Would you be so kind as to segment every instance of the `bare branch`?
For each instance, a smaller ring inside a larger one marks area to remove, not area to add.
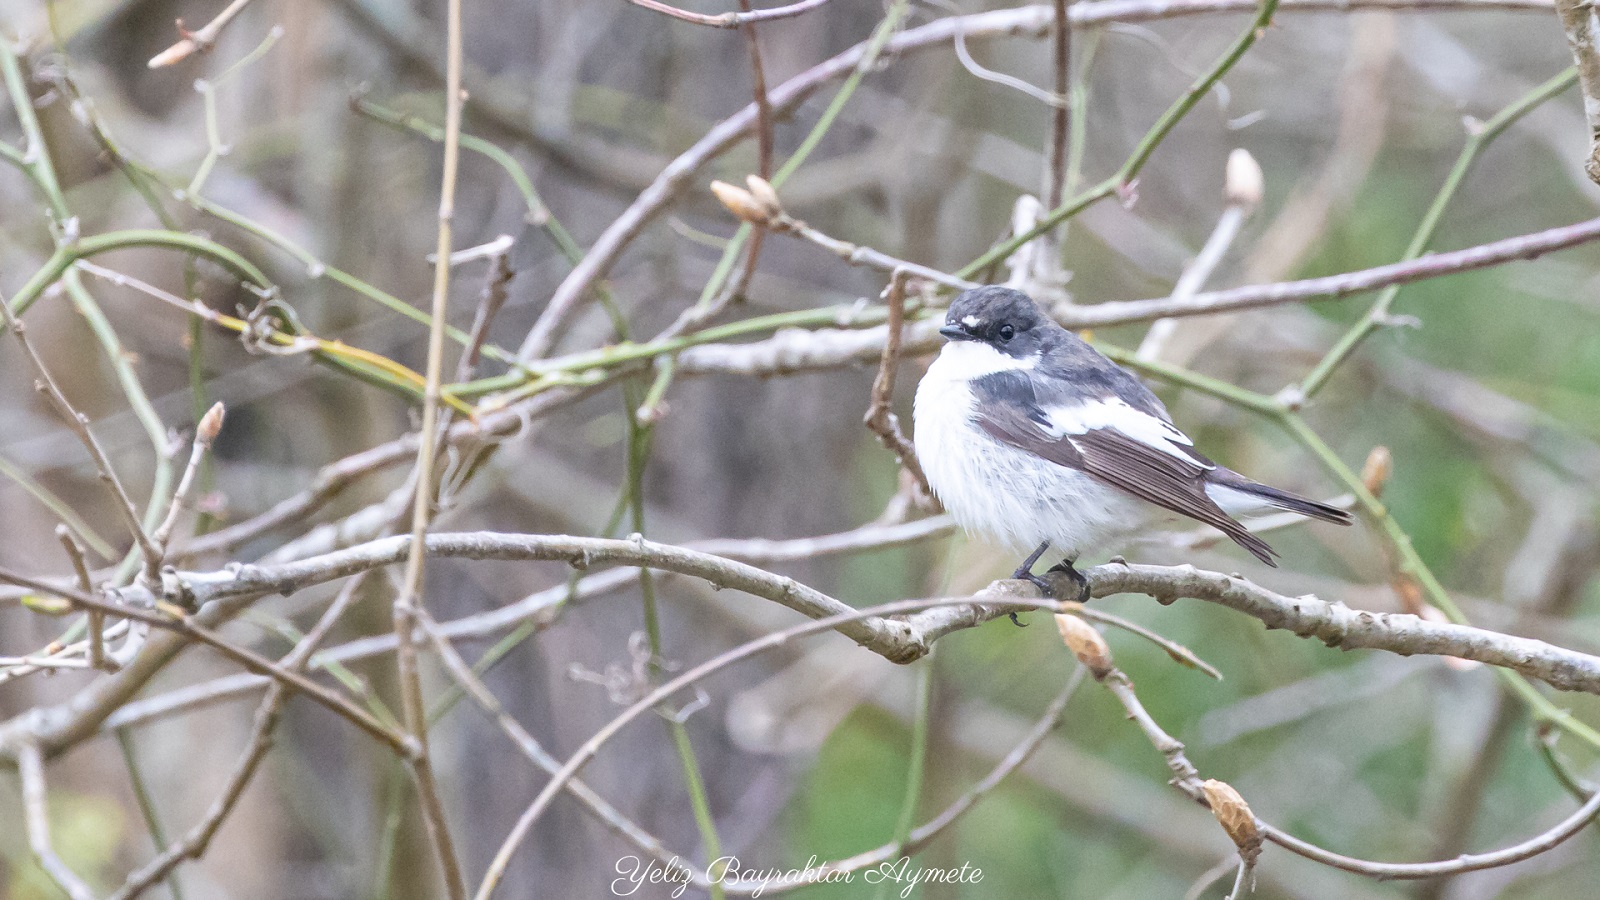
[[[1578,70],[1580,87],[1583,95],[1586,118],[1591,130],[1591,146],[1583,168],[1591,180],[1600,183],[1600,47],[1596,47],[1596,40],[1600,40],[1600,22],[1591,3],[1586,0],[1555,0],[1556,9],[1562,23],[1573,58]]]
[[[1095,598],[1122,593],[1144,593],[1163,603],[1187,597],[1216,603],[1257,618],[1271,629],[1282,629],[1343,649],[1379,649],[1403,655],[1429,654],[1467,659],[1514,670],[1563,690],[1600,693],[1600,658],[1533,640],[1464,625],[1426,620],[1412,615],[1368,612],[1308,596],[1285,597],[1238,577],[1197,570],[1191,566],[1167,567],[1110,564],[1096,567],[1087,573]]]
[[[885,292],[888,317],[883,353],[878,372],[873,384],[870,403],[863,422],[877,436],[884,447],[894,453],[902,465],[914,478],[922,497],[931,499],[933,494],[914,447],[906,437],[892,408],[897,367],[900,361],[900,348],[904,317],[905,296],[909,273],[903,269],[896,269]]]
[[[190,31],[184,27],[182,18],[177,21],[180,40],[148,61],[147,68],[154,69],[172,65],[185,59],[194,53],[209,51],[223,28],[247,6],[250,0],[234,0],[211,21],[197,31]]]
[[[152,535],[151,539],[164,561],[172,533],[181,514],[187,507],[197,474],[206,455],[221,430],[225,413],[224,405],[220,402],[213,405],[198,424],[188,463],[176,489],[164,520]],[[147,572],[148,577],[157,578],[159,572]]]
[[[101,670],[115,670],[115,664],[109,663],[104,646],[104,613],[98,610],[91,610],[87,612],[88,645],[88,666]],[[64,523],[56,527],[56,535],[71,561],[78,580],[78,589],[85,594],[93,592],[93,584],[88,569],[83,549],[79,546],[70,529]]]
[[[144,530],[134,503],[119,479],[108,457],[89,427],[88,418],[73,407],[60,389],[26,335],[26,327],[14,314],[9,303],[0,297],[0,313],[29,358],[40,378],[35,384],[36,389],[47,395],[70,429],[87,450],[96,467],[99,476],[115,499],[115,507],[139,547],[148,572],[160,569],[161,554]]]
[[[1462,856],[1452,860],[1428,863],[1387,863],[1357,859],[1332,852],[1298,839],[1258,819],[1254,819],[1251,831],[1299,855],[1341,869],[1376,878],[1397,879],[1417,879],[1439,877],[1507,865],[1533,857],[1558,845],[1585,827],[1600,814],[1600,792],[1596,792],[1572,814],[1552,828],[1522,843],[1490,853]],[[1173,775],[1172,784],[1197,802],[1212,808],[1214,792],[1208,792],[1196,768],[1186,755],[1184,745],[1169,734],[1154,720],[1138,699],[1132,681],[1113,665],[1096,676],[1124,707],[1130,720],[1137,724],[1155,748],[1164,756]],[[1241,856],[1247,863],[1253,861],[1244,855],[1246,848],[1241,844]],[[1253,817],[1244,806],[1244,814]]]
[[[147,864],[129,875],[123,885],[113,896],[114,900],[125,900],[136,896],[163,878],[185,859],[197,859],[203,856],[216,832],[237,803],[271,746],[272,738],[287,691],[282,681],[272,681],[256,712],[246,748],[222,792],[194,828]],[[365,578],[356,577],[345,585],[316,624],[279,663],[286,671],[300,671],[337,621],[353,602]]]
[[[796,639],[831,629],[844,633],[849,623],[900,613],[933,612],[941,608],[970,606],[970,601],[962,598],[900,601],[842,613],[792,627],[743,644],[690,669],[657,687],[615,717],[586,741],[550,780],[512,829],[498,851],[476,893],[476,900],[488,900],[498,885],[513,854],[556,793],[614,736],[630,722],[705,677],[744,659],[790,643]],[[1057,609],[1056,600],[1007,600],[1016,608]]]
[[[634,5],[694,24],[726,29],[738,28],[756,23],[794,17],[824,5],[829,0],[801,0],[784,6],[760,10],[747,10],[740,12],[729,12],[717,15],[708,15],[689,12],[656,0],[627,0]]]
[[[1410,261],[1312,279],[1249,286],[1195,294],[1187,298],[1171,297],[1101,303],[1054,310],[1057,320],[1069,328],[1098,328],[1168,317],[1192,316],[1264,307],[1305,300],[1331,300],[1378,288],[1464,272],[1533,257],[1600,239],[1599,218],[1459,250],[1429,255]],[[685,349],[677,358],[681,374],[739,374],[768,376],[868,364],[880,358],[888,331],[883,325],[859,329],[786,330],[764,340],[737,344],[706,343]],[[930,354],[938,347],[937,324],[926,319],[906,326],[903,352],[910,355]]]
[[[956,527],[946,515],[913,522],[890,525],[869,525],[838,534],[785,540],[745,539],[716,539],[689,544],[689,548],[745,562],[764,564],[897,547],[948,534]],[[639,579],[639,568],[625,567],[587,575],[570,586],[561,584],[502,607],[439,624],[439,632],[451,640],[488,637],[530,621],[542,627],[553,622],[555,611],[607,594]],[[238,674],[183,688],[119,708],[102,724],[105,729],[125,727],[261,691],[271,680],[251,674]],[[314,664],[345,663],[394,651],[395,637],[392,633],[358,639],[320,653]]]
[[[1476,270],[1517,260],[1533,259],[1543,254],[1584,244],[1600,238],[1600,217],[1456,251],[1429,254],[1418,259],[1325,277],[1199,293],[1185,300],[1166,298],[1105,303],[1076,309],[1062,320],[1071,327],[1100,327],[1139,321],[1164,316],[1188,316],[1276,305],[1297,300],[1334,299],[1383,287]]]
[[[43,756],[36,745],[26,744],[17,750],[17,759],[25,816],[26,829],[30,848],[49,877],[73,900],[94,900],[93,893],[77,874],[64,863],[54,850],[49,829],[46,782]]]

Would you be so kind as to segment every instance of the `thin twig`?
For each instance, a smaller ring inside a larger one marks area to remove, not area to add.
[[[772,633],[729,650],[665,682],[618,714],[584,743],[551,779],[516,823],[496,854],[475,895],[476,900],[487,900],[494,893],[514,853],[555,795],[621,729],[644,713],[669,700],[681,690],[720,670],[749,657],[789,644],[796,639],[832,629],[842,629],[847,623],[867,618],[961,605],[963,600],[925,599],[899,601],[846,612]],[[1014,608],[1057,609],[1056,601],[1017,599]]]
[[[1217,669],[1186,647],[1135,622],[1073,601],[1062,605],[1065,610],[1084,619],[1124,630],[1157,645],[1175,662],[1203,673],[1216,680],[1222,680],[1223,676]]]
[[[168,616],[139,607],[117,605],[18,573],[0,568],[0,580],[29,587],[62,598],[83,611],[95,610],[146,624],[207,645],[251,671],[284,683],[347,719],[391,748],[402,758],[410,758],[416,751],[409,739],[392,731],[338,693],[292,671],[288,670],[250,650],[228,642],[200,623],[201,616]],[[38,747],[51,735],[37,717],[26,716],[0,725],[0,758],[12,754],[21,743]],[[75,729],[75,725],[57,721],[49,731]],[[157,602],[147,596],[145,607]],[[170,609],[182,612],[161,600]],[[52,745],[41,749],[55,750]],[[142,673],[146,679],[152,672]]]
[[[757,173],[761,178],[769,180],[773,177],[773,116],[768,96],[766,77],[755,23],[747,19],[741,27],[747,46],[751,64],[753,101],[757,111],[756,128],[758,164]],[[741,275],[722,292],[722,298],[726,302],[743,295],[747,290],[756,270],[766,237],[765,228],[756,226],[750,239]],[[751,0],[738,0],[744,15],[752,15]],[[712,307],[721,305],[713,302]]]
[[[750,563],[766,564],[901,547],[949,534],[955,527],[947,515],[892,525],[870,525],[837,534],[784,540],[746,539],[717,539],[689,544],[688,548]],[[439,624],[441,633],[451,639],[482,639],[530,622],[541,629],[555,622],[557,612],[622,588],[639,578],[640,568],[608,569],[531,595],[506,606]],[[164,717],[259,691],[270,682],[258,676],[245,674],[222,677],[119,707],[105,722],[106,729],[142,724]],[[358,639],[320,653],[316,665],[346,663],[394,651],[395,635],[389,633]]]
[[[885,291],[888,310],[887,335],[878,372],[873,384],[869,406],[863,422],[878,438],[884,447],[894,453],[902,465],[914,478],[924,498],[933,498],[932,490],[911,442],[905,435],[892,408],[897,369],[900,361],[900,351],[906,289],[910,275],[905,269],[896,269]]]
[[[627,0],[634,5],[684,21],[695,24],[725,29],[742,28],[758,22],[771,21],[797,16],[823,5],[829,0],[801,0],[784,6],[760,10],[751,10],[749,0],[740,0],[743,11],[709,15],[690,12],[656,0]]]
[[[1390,863],[1358,859],[1323,849],[1287,834],[1265,823],[1261,823],[1261,830],[1266,839],[1306,858],[1340,869],[1376,878],[1412,880],[1434,878],[1509,865],[1531,858],[1552,849],[1579,832],[1600,815],[1600,792],[1596,792],[1581,806],[1566,818],[1546,831],[1518,844],[1487,853],[1463,855],[1451,860],[1425,863]]]
[[[17,750],[17,760],[25,817],[25,825],[30,848],[49,877],[73,900],[94,900],[94,895],[87,885],[55,852],[50,835],[47,800],[47,788],[43,756],[37,745],[25,744]]]
[[[1043,196],[1045,207],[1051,209],[1060,205],[1066,184],[1071,110],[1070,103],[1052,104],[1051,115],[1051,129],[1048,160],[1046,164]],[[1064,98],[1069,96],[1071,87],[1071,40],[1072,32],[1069,12],[1070,0],[1053,0],[1055,17],[1053,62],[1055,67],[1055,97]]]
[[[137,510],[117,475],[108,457],[89,427],[89,419],[72,406],[60,389],[26,335],[26,327],[13,312],[9,303],[0,297],[0,313],[30,359],[39,378],[34,387],[47,395],[70,429],[87,450],[102,481],[113,495],[116,508],[139,547],[148,571],[159,570],[162,555],[142,526]]]
[[[136,896],[165,877],[181,862],[203,856],[212,838],[235,806],[272,744],[272,737],[287,691],[283,682],[273,681],[257,709],[245,750],[221,793],[208,809],[202,820],[181,839],[167,848],[144,866],[129,875],[120,889],[112,895],[113,900],[125,900]],[[286,671],[301,671],[331,629],[353,602],[365,578],[357,575],[343,587],[316,624],[278,664]]]
[[[470,380],[477,367],[491,324],[505,304],[513,274],[508,261],[513,239],[508,235],[501,235],[497,240],[484,245],[484,253],[490,262],[484,285],[469,333],[469,340],[459,359],[453,380],[458,383]],[[458,261],[452,258],[452,265]]]
[[[172,65],[187,58],[194,53],[209,51],[223,28],[247,6],[250,0],[234,0],[221,13],[197,31],[190,31],[184,27],[182,19],[177,20],[177,28],[180,35],[180,40],[148,61],[148,68],[153,69]]]
[[[1597,21],[1593,4],[1584,0],[1555,0],[1555,6],[1562,23],[1572,55],[1579,72],[1587,121],[1591,132],[1591,145],[1583,167],[1590,180],[1600,183],[1600,50],[1595,43],[1600,37],[1600,21]]]
[[[224,405],[219,402],[214,404],[197,425],[189,460],[171,500],[164,520],[152,535],[151,540],[164,560],[173,531],[179,518],[187,507],[200,467],[222,427],[225,411]],[[150,578],[158,578],[159,572],[146,572]]]
[[[1200,251],[1181,274],[1173,288],[1171,299],[1181,302],[1192,298],[1209,279],[1237,237],[1244,223],[1261,201],[1261,173],[1259,167],[1246,151],[1236,149],[1229,158],[1227,169],[1228,182],[1227,204],[1215,227]],[[1161,358],[1166,343],[1176,331],[1177,323],[1174,319],[1157,319],[1139,344],[1137,354],[1140,359],[1152,360]],[[1236,177],[1242,180],[1251,179],[1250,190],[1233,183]]]
[[[465,900],[466,888],[429,754],[428,725],[412,635],[418,610],[423,609],[424,548],[434,502],[445,329],[451,270],[448,260],[451,254],[463,102],[461,0],[448,0],[446,17],[447,73],[443,171],[438,210],[437,243],[422,416],[414,479],[410,549],[403,579],[393,606],[393,626],[397,639],[396,660],[406,729],[418,752],[409,760],[428,832],[448,895],[454,900]]]
[[[1555,847],[1581,830],[1600,813],[1599,791],[1562,822],[1529,840],[1494,852],[1461,856],[1456,859],[1429,863],[1386,863],[1359,859],[1332,852],[1294,837],[1258,819],[1253,822],[1261,837],[1304,857],[1344,870],[1376,878],[1397,879],[1418,879],[1439,877],[1507,865],[1530,858]],[[1171,783],[1196,801],[1209,806],[1197,769],[1187,757],[1183,744],[1162,729],[1138,699],[1131,680],[1113,666],[1095,674],[1123,706],[1129,718],[1137,724],[1150,742],[1165,758],[1174,777]]]
[[[56,535],[72,563],[78,582],[78,589],[85,594],[93,593],[93,582],[88,570],[83,550],[73,536],[71,529],[64,524],[56,526]],[[104,613],[99,610],[88,610],[87,615],[88,643],[88,662],[90,667],[99,670],[115,670],[114,664],[109,666],[104,646]]]

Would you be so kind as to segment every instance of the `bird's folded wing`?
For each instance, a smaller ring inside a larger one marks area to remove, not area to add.
[[[1188,439],[1169,423],[1114,398],[1047,407],[1017,402],[1013,395],[1010,402],[976,404],[976,424],[991,437],[1059,465],[1076,469],[1148,502],[1215,527],[1264,562],[1274,565],[1272,548],[1223,511],[1206,491],[1206,475],[1216,466],[1190,446]]]

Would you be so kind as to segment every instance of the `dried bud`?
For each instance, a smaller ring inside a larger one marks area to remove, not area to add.
[[[766,209],[748,190],[720,181],[712,181],[710,188],[718,199],[730,212],[743,221],[755,225],[767,225],[769,218]]]
[[[1264,177],[1260,166],[1250,153],[1242,148],[1236,148],[1230,153],[1225,170],[1225,196],[1229,204],[1241,207],[1247,213],[1253,212],[1260,204],[1264,195]]]
[[[221,402],[216,402],[207,412],[198,423],[196,441],[207,446],[211,445],[219,434],[224,421],[225,409]]]
[[[1096,678],[1102,678],[1114,668],[1111,653],[1104,639],[1095,628],[1076,616],[1058,613],[1055,617],[1061,637],[1065,645]]]
[[[1262,841],[1253,812],[1237,790],[1227,783],[1213,779],[1202,782],[1202,788],[1215,818],[1236,845],[1241,858],[1251,862],[1260,852]]]
[[[157,69],[175,64],[187,58],[200,48],[196,42],[188,38],[183,38],[146,62],[149,69]]]
[[[774,187],[766,179],[754,174],[747,176],[746,181],[751,195],[766,214],[767,219],[775,219],[783,215],[783,208]]]
[[[1393,464],[1392,455],[1386,446],[1378,445],[1371,450],[1365,462],[1361,475],[1361,479],[1367,491],[1377,497],[1381,494],[1392,472]]]

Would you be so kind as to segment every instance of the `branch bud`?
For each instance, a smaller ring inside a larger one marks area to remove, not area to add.
[[[1065,614],[1056,614],[1055,619],[1064,644],[1097,679],[1102,678],[1113,669],[1113,661],[1109,647],[1098,631],[1091,625],[1076,616]]]
[[[220,432],[224,420],[225,412],[224,405],[220,402],[216,402],[207,412],[198,423],[196,441],[206,446],[211,445]]]
[[[1361,475],[1362,483],[1369,492],[1375,496],[1380,496],[1392,472],[1393,464],[1392,455],[1386,446],[1378,445],[1371,450],[1364,464]]]
[[[1237,847],[1240,857],[1248,862],[1253,862],[1261,850],[1263,839],[1259,832],[1253,812],[1237,790],[1227,783],[1209,778],[1201,786],[1215,818]]]
[[[1241,207],[1246,214],[1253,212],[1260,204],[1264,196],[1264,177],[1260,166],[1250,153],[1242,148],[1236,148],[1229,155],[1225,170],[1225,197],[1230,205]]]
[[[741,220],[752,225],[765,226],[769,223],[770,217],[766,208],[750,191],[721,181],[713,181],[710,186],[717,199],[734,215]]]
[[[760,176],[752,174],[747,176],[746,180],[750,193],[758,205],[765,213],[768,220],[776,219],[785,214],[775,189],[772,184]]]

